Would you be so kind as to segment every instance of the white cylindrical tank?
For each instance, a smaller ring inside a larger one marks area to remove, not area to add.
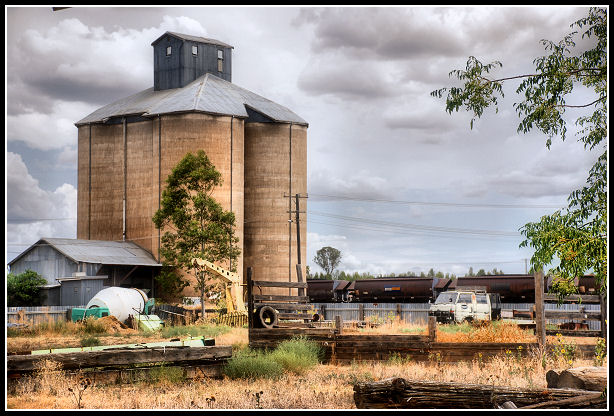
[[[86,309],[94,307],[105,307],[109,309],[109,315],[115,316],[120,322],[124,322],[130,315],[134,315],[138,313],[143,313],[144,307],[148,299],[147,295],[141,290],[134,288],[110,287],[98,292],[86,305]]]

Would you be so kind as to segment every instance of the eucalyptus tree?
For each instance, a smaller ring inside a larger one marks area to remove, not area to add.
[[[195,287],[200,294],[202,311],[204,316],[204,303],[205,293],[209,291],[221,292],[219,285],[208,283],[216,277],[192,264],[195,256],[212,262],[229,261],[231,271],[236,271],[236,260],[240,254],[240,250],[237,246],[239,239],[235,235],[235,216],[233,212],[225,210],[212,196],[213,190],[222,184],[221,174],[210,161],[204,151],[199,150],[196,155],[189,153],[175,166],[166,181],[167,187],[163,192],[160,207],[153,217],[156,228],[165,230],[161,238],[160,254],[164,258],[165,264],[175,269],[195,273],[196,283]]]
[[[464,109],[473,115],[469,125],[472,129],[474,121],[482,116],[485,109],[492,106],[497,112],[499,100],[504,97],[503,84],[513,80],[521,80],[516,90],[520,100],[513,105],[520,120],[517,133],[526,133],[536,129],[545,135],[548,150],[554,137],[566,140],[568,125],[566,110],[582,113],[574,122],[578,128],[577,137],[586,150],[602,152],[588,173],[585,186],[569,194],[567,207],[525,225],[519,229],[524,238],[519,247],[530,247],[535,249],[530,261],[532,270],[541,270],[549,266],[549,272],[557,277],[555,291],[562,297],[578,290],[572,281],[577,277],[592,270],[603,293],[607,287],[607,101],[607,8],[590,8],[587,16],[571,24],[572,31],[557,43],[547,40],[541,41],[548,54],[534,59],[535,73],[496,78],[491,77],[489,73],[503,64],[498,61],[484,64],[474,57],[469,57],[465,69],[451,71],[450,76],[462,81],[462,86],[438,89],[430,93],[439,99],[446,94],[446,111],[450,113]],[[575,48],[579,29],[585,41],[591,43],[587,49]],[[591,95],[586,99],[587,91]]]

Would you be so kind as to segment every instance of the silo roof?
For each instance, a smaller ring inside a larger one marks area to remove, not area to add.
[[[75,262],[81,262],[99,264],[119,265],[161,266],[150,253],[133,242],[127,241],[113,241],[93,240],[54,238],[43,238],[22,253],[8,264],[10,265],[16,261],[36,246],[47,244]]]
[[[309,125],[306,121],[287,108],[214,75],[207,73],[181,88],[154,91],[153,87],[100,108],[74,124],[77,126],[90,123],[101,123],[112,117],[131,116],[153,117],[157,115],[180,112],[202,112],[211,114],[228,115],[244,118],[248,117],[246,106],[264,115],[274,121]]]

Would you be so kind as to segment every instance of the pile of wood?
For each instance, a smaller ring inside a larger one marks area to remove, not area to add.
[[[357,408],[383,409],[390,408],[423,409],[490,409],[513,408],[563,408],[575,409],[588,408],[599,409],[606,408],[605,377],[599,383],[593,373],[590,377],[592,381],[585,385],[597,390],[584,390],[576,388],[569,388],[565,380],[572,379],[568,376],[558,377],[562,382],[563,388],[531,389],[512,388],[499,386],[458,383],[409,380],[401,378],[391,378],[380,381],[358,383],[354,385],[354,399]],[[580,372],[576,372],[576,377],[581,377]],[[585,375],[592,372],[584,370]]]

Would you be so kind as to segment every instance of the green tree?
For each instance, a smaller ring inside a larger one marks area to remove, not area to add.
[[[582,30],[581,37],[591,44],[587,49],[577,50],[575,40],[578,31],[574,30],[557,43],[547,40],[541,40],[548,54],[534,59],[535,73],[494,79],[488,77],[490,71],[503,65],[497,61],[484,65],[473,56],[468,59],[465,70],[455,70],[449,73],[463,82],[461,87],[444,88],[431,92],[433,96],[441,98],[447,91],[446,110],[450,113],[463,108],[473,114],[470,125],[491,105],[498,111],[498,97],[503,98],[503,82],[522,80],[515,92],[524,98],[514,105],[520,121],[517,131],[524,133],[537,129],[545,134],[547,149],[551,146],[553,137],[566,138],[567,130],[566,109],[583,112],[574,122],[579,128],[577,135],[585,149],[600,151],[600,155],[588,174],[586,186],[571,193],[568,199],[568,207],[542,217],[539,221],[526,224],[519,229],[525,238],[519,246],[535,249],[530,261],[532,270],[541,270],[548,266],[550,274],[573,283],[574,278],[592,270],[602,291],[607,289],[607,115],[607,8],[591,8],[587,16],[573,23],[570,27]],[[559,285],[558,293],[561,297],[576,290],[575,285]],[[577,102],[588,93],[593,94],[590,98]],[[583,93],[571,95],[574,91]]]
[[[166,181],[167,186],[163,193],[160,208],[153,217],[153,222],[158,229],[167,229],[162,236],[160,252],[166,264],[175,270],[184,270],[195,273],[196,281],[195,287],[200,294],[202,311],[204,317],[205,293],[220,293],[223,289],[223,283],[218,281],[216,276],[193,265],[192,260],[196,257],[202,258],[211,262],[230,261],[232,271],[236,271],[236,262],[241,250],[237,247],[238,239],[235,235],[235,215],[230,211],[225,211],[222,207],[211,195],[215,188],[221,185],[222,181],[221,175],[207,157],[204,151],[199,150],[196,155],[189,153],[175,166]],[[183,286],[180,281],[177,286]]]
[[[40,306],[44,300],[44,296],[40,287],[47,283],[46,279],[34,271],[28,269],[24,272],[16,275],[12,273],[8,273],[7,278],[7,306]]]
[[[342,254],[338,249],[328,246],[326,246],[317,251],[313,259],[314,263],[322,268],[328,276],[332,276],[333,273],[340,263],[341,262]]]

